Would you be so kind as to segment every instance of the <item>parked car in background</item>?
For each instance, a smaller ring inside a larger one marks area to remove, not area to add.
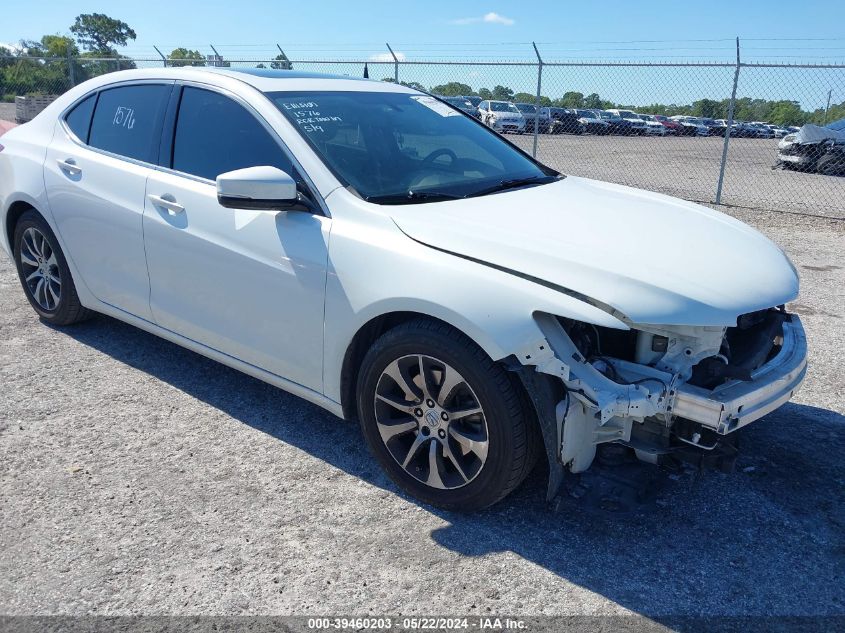
[[[782,138],[791,132],[787,128],[774,124],[765,124],[773,133],[776,138]]]
[[[677,122],[664,115],[648,115],[654,120],[660,123],[667,128],[667,133],[673,135],[680,135],[682,126]]]
[[[548,132],[549,126],[549,117],[548,112],[544,112],[542,107],[539,112],[535,104],[521,102],[513,104],[519,109],[526,121],[526,126],[525,131],[533,133],[536,124],[540,133],[544,133]]]
[[[845,118],[822,127],[812,124],[808,124],[800,128],[798,132],[789,134],[782,138],[778,144],[777,162],[776,166],[785,167],[828,175],[834,175],[841,176],[845,175]]]
[[[603,135],[610,133],[610,124],[602,119],[591,110],[576,109],[575,113],[578,119],[579,123],[583,126],[586,133]]]
[[[480,102],[478,109],[480,120],[486,125],[497,131],[504,133],[510,132],[522,134],[526,128],[526,121],[520,110],[512,103],[503,101],[489,100],[485,100]]]
[[[667,128],[657,121],[650,117],[652,115],[640,114],[639,118],[645,122],[646,126],[646,133],[649,135],[654,135],[665,136],[667,133]]]
[[[681,125],[681,135],[700,136],[710,136],[710,129],[694,117],[685,115],[676,115],[669,118]]]
[[[609,109],[608,112],[617,116],[630,123],[630,127],[628,133],[632,135],[645,135],[647,132],[647,128],[646,124],[639,116],[639,115],[629,110],[613,109]]]
[[[724,136],[728,129],[727,125],[720,123],[716,120],[711,118],[703,117],[699,119],[701,123],[708,127],[711,135],[720,136]]]
[[[552,134],[559,134],[563,133],[570,134],[583,134],[585,130],[584,126],[579,122],[577,114],[573,111],[562,108],[552,107],[543,107],[540,111],[546,111],[549,118],[548,131]]]
[[[608,123],[610,133],[621,135],[630,135],[632,126],[631,122],[624,119],[618,115],[605,110],[591,110],[600,118]]]
[[[438,97],[442,100],[459,109],[465,113],[476,118],[480,118],[477,108],[468,100],[464,97]]]
[[[470,102],[473,105],[476,109],[482,100],[481,97],[474,95],[468,95],[470,96],[465,96],[461,97],[463,98]]]
[[[752,122],[746,124],[753,132],[753,137],[758,138],[771,139],[775,137],[774,133],[766,124],[759,122]]]

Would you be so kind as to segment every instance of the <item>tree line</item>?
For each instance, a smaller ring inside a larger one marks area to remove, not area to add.
[[[633,105],[606,100],[596,93],[585,95],[581,92],[569,91],[556,98],[541,95],[540,104],[544,107],[591,109],[625,109],[643,113],[669,116],[684,115],[717,119],[728,119],[730,99],[715,100],[706,98],[687,104],[667,104]],[[746,97],[736,99],[733,119],[740,121],[763,121],[780,125],[802,125],[806,123],[821,124],[845,118],[845,102],[831,105],[826,117],[824,107],[806,112],[796,100],[770,100]],[[477,96],[484,100],[488,99],[536,104],[536,94],[517,92],[503,85],[497,85],[490,89],[482,87],[476,91],[467,84],[459,82],[449,82],[445,84],[432,86],[429,91],[434,94],[445,96]],[[412,88],[425,89],[417,83],[408,83]]]
[[[78,15],[69,29],[70,35],[47,34],[37,41],[23,40],[14,50],[0,45],[0,98],[9,102],[17,95],[44,93],[60,93],[89,78],[108,72],[136,67],[132,59],[119,54],[116,48],[136,39],[136,33],[127,23],[103,14],[92,13]],[[551,107],[597,109],[621,108],[651,114],[696,116],[714,118],[728,118],[729,100],[700,99],[689,104],[654,104],[637,106],[610,101],[595,93],[585,94],[575,91],[569,91],[557,98],[541,95],[541,106]],[[769,100],[744,97],[737,100],[734,115],[735,120],[768,122],[783,125],[801,125],[808,122],[821,123],[845,118],[845,101],[832,105],[826,116],[823,108],[805,112],[796,100]],[[507,86],[497,85],[490,89],[482,87],[477,90],[462,82],[450,82],[428,88],[417,82],[401,82],[406,86],[444,96],[477,96],[483,99],[536,103],[536,95],[524,92],[516,92]],[[223,60],[208,61],[199,51],[178,46],[167,55],[167,64],[173,66],[204,66],[210,63],[219,66],[229,66],[230,62]],[[292,69],[292,62],[282,53],[268,62],[270,69]]]

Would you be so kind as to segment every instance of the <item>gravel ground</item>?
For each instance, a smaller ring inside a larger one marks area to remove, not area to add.
[[[75,327],[55,329],[40,323],[26,302],[10,262],[0,257],[0,613],[9,614],[472,614],[817,615],[845,614],[845,400],[842,368],[845,339],[845,222],[745,211],[739,215],[778,241],[790,254],[803,276],[802,296],[792,307],[804,317],[812,352],[808,379],[794,401],[743,431],[743,449],[736,474],[685,472],[659,478],[663,488],[657,501],[624,516],[601,514],[567,498],[555,512],[544,503],[544,475],[539,470],[513,495],[487,512],[466,516],[435,510],[399,494],[368,456],[357,428],[289,395],[117,321],[101,317]]]

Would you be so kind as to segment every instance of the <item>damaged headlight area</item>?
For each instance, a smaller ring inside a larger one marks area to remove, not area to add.
[[[645,325],[631,324],[629,330],[613,329],[540,313],[534,316],[545,338],[519,353],[520,364],[557,379],[561,383],[553,422],[545,420],[544,438],[559,467],[574,473],[587,470],[595,459],[597,444],[612,442],[630,447],[641,460],[658,464],[665,455],[689,456],[690,451],[698,455],[720,448],[728,434],[770,412],[792,397],[806,373],[806,341],[800,320],[780,307],[740,315],[734,327]]]

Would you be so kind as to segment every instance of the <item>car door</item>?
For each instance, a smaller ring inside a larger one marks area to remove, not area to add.
[[[269,165],[282,169],[297,179],[297,171],[274,133],[249,105],[229,93],[187,85],[180,89],[181,95],[171,137],[165,129],[165,143],[170,146],[161,169],[148,178],[144,216],[144,234],[151,288],[150,307],[157,325],[321,393],[322,389],[323,316],[330,219],[318,212],[237,210],[223,207],[217,201],[215,178],[221,173],[252,166]]]
[[[145,82],[104,89],[88,96],[75,105],[61,121],[47,150],[44,175],[50,208],[67,255],[75,264],[84,283],[98,300],[150,321],[149,286],[142,231],[146,179],[154,171],[164,112],[174,82]]]

